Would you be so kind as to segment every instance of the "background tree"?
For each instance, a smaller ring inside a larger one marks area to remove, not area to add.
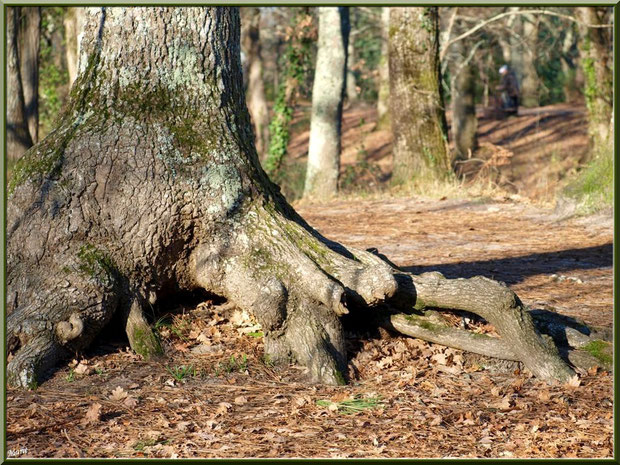
[[[471,56],[464,56],[464,60],[457,65],[453,66],[451,93],[452,99],[452,131],[454,140],[455,152],[455,159],[460,160],[471,157],[477,146],[477,122],[475,102],[477,68]],[[464,50],[457,45],[456,49]]]
[[[273,115],[269,127],[270,138],[268,152],[263,164],[265,171],[272,177],[277,176],[287,151],[288,144],[290,137],[290,131],[289,127],[298,98],[300,87],[307,72],[311,58],[310,48],[316,39],[316,29],[313,24],[313,20],[308,7],[296,11],[292,19],[292,24],[287,28],[284,40],[285,45],[284,62],[283,69],[278,78],[278,87],[273,109]]]
[[[20,58],[19,53],[20,7],[8,7],[7,12],[7,156],[9,160],[15,160],[22,156],[25,151],[34,144],[29,131],[20,66]]]
[[[247,63],[247,85],[246,98],[248,107],[254,128],[256,147],[260,156],[264,155],[266,149],[269,143],[269,111],[265,93],[263,77],[263,65],[262,50],[260,38],[260,28],[261,10],[257,7],[242,8],[242,27],[244,21],[247,22],[243,36],[242,43],[242,47],[245,52]]]
[[[79,36],[81,33],[84,26],[84,9],[81,7],[68,7],[64,19],[66,55],[67,67],[69,78],[69,83],[72,84],[75,80],[77,76],[79,51]]]
[[[611,65],[612,61],[612,44],[611,29],[599,26],[610,23],[611,11],[609,7],[582,7],[577,10],[582,23],[582,39],[580,43],[581,63],[583,68],[585,80],[585,96],[589,122],[589,135],[591,142],[593,154],[609,151],[612,143],[613,118],[613,75]],[[587,27],[583,25],[593,25],[595,27]]]
[[[340,162],[342,110],[347,74],[347,54],[350,28],[348,7],[320,7],[318,11],[319,18],[318,47],[312,98],[312,113],[307,170],[304,192],[304,197],[327,198],[337,193]]]
[[[25,108],[29,130],[33,143],[38,142],[39,126],[39,57],[41,34],[41,7],[21,7],[22,18],[20,36],[20,66],[23,88]]]
[[[390,98],[391,121],[394,143],[394,158],[393,179],[394,183],[410,183],[416,180],[445,179],[451,172],[449,156],[446,147],[447,137],[440,76],[438,12],[436,7],[400,7],[390,9],[390,35],[389,52]]]
[[[390,86],[389,79],[389,20],[390,14],[389,7],[382,7],[381,18],[381,59],[379,65],[378,79],[379,84],[377,104],[378,120],[378,128],[384,128],[389,127],[389,90]]]

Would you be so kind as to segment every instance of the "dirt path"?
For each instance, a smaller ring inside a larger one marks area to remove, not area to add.
[[[376,334],[349,333],[352,384],[341,388],[306,385],[299,367],[276,368],[263,358],[261,337],[241,313],[207,302],[196,306],[175,305],[173,316],[157,324],[168,353],[163,361],[143,363],[125,349],[124,343],[103,342],[97,349],[63,368],[34,392],[8,391],[7,447],[17,455],[39,457],[595,457],[613,456],[612,375],[595,369],[581,379],[581,386],[549,386],[518,372],[507,372],[470,363],[457,351],[380,331]],[[612,325],[612,221],[603,217],[559,222],[547,213],[521,204],[389,199],[379,201],[341,201],[327,205],[299,206],[300,213],[326,236],[356,247],[377,247],[398,264],[416,272],[439,270],[451,277],[481,274],[508,282],[526,304],[579,317],[594,325]],[[356,410],[345,410],[344,400],[351,400]]]

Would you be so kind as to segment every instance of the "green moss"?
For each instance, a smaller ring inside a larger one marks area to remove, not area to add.
[[[346,381],[343,375],[339,370],[335,370],[334,376],[335,376],[337,384],[340,385],[346,385]]]
[[[413,324],[429,331],[436,332],[440,331],[445,328],[440,325],[435,324],[417,315],[405,315],[405,319]]]
[[[79,264],[78,265],[78,269],[82,274],[109,284],[119,273],[117,266],[109,255],[90,244],[84,244],[79,250],[77,255]]]
[[[612,344],[601,340],[594,340],[587,344],[583,349],[592,355],[598,360],[605,366],[611,366],[613,363],[613,357],[612,355],[613,351]]]
[[[162,354],[163,350],[159,342],[153,333],[149,328],[136,327],[133,332],[132,349],[139,355],[140,355],[147,360],[156,355]]]

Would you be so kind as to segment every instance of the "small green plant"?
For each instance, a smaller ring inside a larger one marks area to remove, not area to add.
[[[101,368],[95,368],[94,371],[96,374],[100,376],[104,374],[104,370]]]
[[[147,440],[140,440],[134,443],[134,445],[132,446],[134,450],[139,451],[143,451],[146,447],[150,447],[154,446],[158,444],[163,445],[167,444],[170,440],[145,439]]]
[[[364,398],[358,395],[353,398],[337,402],[326,400],[316,400],[317,405],[328,408],[331,410],[339,412],[343,414],[350,414],[357,413],[362,411],[381,407],[382,403],[380,397],[368,397]]]
[[[73,368],[72,367],[69,371],[68,375],[66,376],[66,380],[69,382],[73,382],[75,379],[75,372]]]
[[[248,362],[247,357],[244,353],[240,358],[236,358],[233,354],[228,361],[218,363],[215,369],[215,375],[218,376],[223,373],[231,373],[236,372],[245,373],[248,369]]]
[[[264,333],[261,331],[255,331],[247,333],[248,336],[255,338],[260,338],[264,337]]]
[[[171,374],[176,381],[181,381],[188,377],[196,377],[196,368],[192,365],[184,366],[186,365],[179,365],[181,366],[176,366],[172,368],[166,365],[166,370]]]
[[[269,355],[270,354],[264,354],[262,358],[262,361],[264,365],[270,368],[274,367],[275,365],[274,361],[273,361]]]

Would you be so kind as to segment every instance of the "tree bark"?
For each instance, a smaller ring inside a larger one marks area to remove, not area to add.
[[[7,383],[33,388],[57,362],[85,349],[116,313],[133,349],[147,359],[161,352],[143,313],[148,303],[184,290],[203,289],[222,296],[255,316],[264,331],[265,352],[275,361],[293,360],[307,367],[312,380],[334,384],[346,382],[346,351],[340,315],[370,307],[378,314],[383,303],[408,311],[429,306],[474,311],[490,321],[534,373],[546,379],[564,380],[573,373],[547,342],[538,336],[518,298],[501,284],[479,278],[449,281],[434,273],[414,277],[395,268],[389,261],[368,251],[348,249],[319,235],[291,208],[261,168],[252,139],[251,122],[244,99],[240,59],[238,8],[105,7],[88,9],[78,77],[55,129],[20,159],[8,187],[7,224]]]
[[[20,66],[19,45],[19,38],[21,7],[8,7],[7,12],[7,133],[7,159],[16,160],[22,156],[33,144],[32,138],[29,131]]]
[[[348,103],[354,103],[358,101],[359,95],[357,87],[356,77],[354,72],[352,68],[355,62],[354,55],[354,42],[350,37],[348,41],[347,54],[347,64],[346,87],[346,95]]]
[[[477,122],[475,104],[475,92],[477,68],[472,60],[464,50],[462,40],[453,45],[455,52],[462,57],[462,60],[468,60],[460,63],[453,63],[452,68],[452,108],[453,112],[452,117],[452,130],[455,147],[455,160],[462,160],[470,157],[477,146]]]
[[[20,51],[20,69],[22,78],[25,108],[29,131],[34,144],[38,141],[39,112],[38,105],[39,73],[39,58],[41,31],[41,11],[40,7],[22,7],[23,23],[21,33],[22,37]]]
[[[64,21],[65,31],[65,40],[67,67],[69,78],[69,84],[72,85],[77,76],[78,68],[79,46],[79,37],[82,32],[84,25],[84,8],[80,7],[68,7]]]
[[[149,296],[161,297],[184,289],[203,288],[226,297],[255,316],[265,330],[266,352],[275,360],[294,360],[307,365],[312,379],[330,383],[344,383],[346,357],[341,323],[338,318],[353,301],[372,305],[394,292],[396,283],[387,265],[367,252],[348,250],[321,237],[294,212],[261,169],[252,140],[250,120],[243,98],[239,45],[239,18],[237,8],[90,8],[81,49],[80,72],[57,128],[19,162],[9,187],[7,267],[8,304],[9,383],[24,386],[34,386],[57,361],[85,348],[117,311],[124,315],[132,348],[146,357],[158,352],[141,312]]]
[[[345,92],[345,84],[347,68],[347,50],[349,35],[349,11],[347,7],[319,7],[319,31],[317,57],[312,96],[312,110],[307,170],[303,197],[319,199],[326,199],[336,194],[338,187],[338,179],[340,163],[342,109]]]
[[[390,12],[389,72],[390,76],[390,111],[394,144],[394,155],[393,182],[398,185],[421,181],[444,179],[451,174],[450,162],[446,145],[446,125],[441,86],[438,35],[438,13],[436,7],[392,7]]]
[[[521,90],[521,95],[520,104],[525,107],[535,107],[539,106],[540,100],[540,91],[542,84],[538,76],[535,65],[537,45],[538,23],[537,19],[532,15],[520,15],[519,19],[522,36],[522,43],[520,47],[520,58],[517,69],[520,78]]]
[[[377,107],[378,117],[378,129],[386,129],[390,127],[389,114],[389,90],[390,86],[389,75],[389,64],[388,60],[389,50],[389,29],[390,7],[382,7],[381,22],[381,56],[379,64],[379,83]]]
[[[611,150],[613,138],[613,97],[612,48],[611,29],[603,28],[582,28],[582,39],[580,43],[581,62],[583,69],[585,81],[585,87],[584,91],[589,119],[589,135],[593,156],[597,156],[599,153]],[[597,25],[608,23],[610,14],[608,7],[579,7],[578,12],[579,17],[583,23]]]
[[[246,100],[254,128],[256,148],[259,156],[263,156],[269,144],[269,111],[265,94],[263,76],[263,61],[261,53],[260,30],[260,19],[261,17],[260,8],[256,7],[247,7],[248,13],[245,18],[248,22],[247,28],[242,45],[245,52],[247,63],[247,87]]]

